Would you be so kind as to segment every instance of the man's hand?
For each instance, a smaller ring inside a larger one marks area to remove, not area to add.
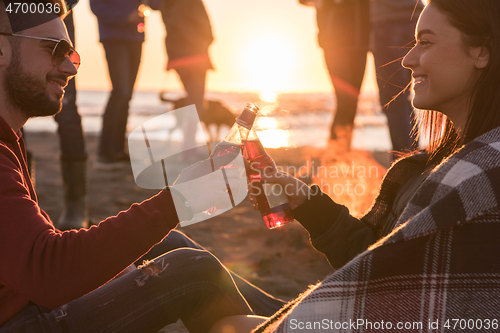
[[[205,160],[197,163],[184,169],[172,187],[175,190],[180,192],[188,202],[194,214],[199,213],[213,207],[220,209],[225,209],[231,204],[228,187],[225,183],[228,183],[233,196],[237,196],[241,189],[245,190],[246,181],[246,175],[243,163],[238,164],[238,158],[239,154],[227,154],[222,156]],[[240,157],[239,159],[244,160]]]
[[[209,174],[215,171],[221,167],[226,165],[232,161],[237,157],[237,154],[227,154],[222,156],[207,159],[196,163],[183,169],[181,173],[175,182],[174,186],[175,185],[194,180],[200,178]]]

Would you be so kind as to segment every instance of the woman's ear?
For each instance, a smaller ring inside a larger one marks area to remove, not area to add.
[[[474,47],[473,53],[473,57],[476,59],[475,66],[478,69],[483,69],[488,65],[490,57],[490,53],[487,47],[483,46],[475,48]]]

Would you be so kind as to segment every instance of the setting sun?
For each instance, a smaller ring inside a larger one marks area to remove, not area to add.
[[[278,95],[276,92],[272,91],[260,91],[259,95],[261,100],[261,101],[265,102],[270,103],[276,102]]]
[[[264,28],[262,26],[262,30],[256,31],[250,36],[242,49],[243,54],[241,67],[245,69],[246,73],[246,77],[251,81],[246,83],[260,93],[261,99],[266,102],[275,102],[278,91],[286,91],[289,87],[290,76],[297,64],[294,46],[288,34],[281,34],[278,29]]]
[[[301,5],[298,1],[280,0],[255,0],[250,2],[244,1],[211,0],[203,2],[209,15],[215,40],[210,47],[209,52],[214,69],[207,73],[206,91],[250,91],[260,93],[263,101],[272,102],[275,94],[289,92],[319,91],[331,92],[331,84],[325,68],[321,50],[317,43],[317,28],[314,8]],[[96,17],[91,11],[87,0],[82,0],[74,10],[77,39],[76,44],[84,62],[78,75],[78,89],[101,90],[110,90],[110,83],[103,48],[100,44]],[[147,18],[144,26],[146,38],[143,48],[141,65],[135,90],[159,91],[157,90],[182,91],[183,87],[174,71],[165,71],[166,60],[165,43],[165,29],[160,12],[152,10]]]

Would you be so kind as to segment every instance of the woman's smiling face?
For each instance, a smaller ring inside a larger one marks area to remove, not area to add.
[[[424,9],[419,19],[416,34],[416,44],[403,59],[403,66],[413,70],[413,83],[415,94],[413,101],[413,106],[418,109],[433,110],[439,111],[448,116],[453,122],[456,128],[463,129],[469,108],[469,99],[472,88],[477,81],[483,68],[487,65],[487,59],[484,55],[484,48],[480,47],[475,48],[466,46],[464,42],[464,34],[459,30],[450,24],[446,16],[435,6],[431,4]]]

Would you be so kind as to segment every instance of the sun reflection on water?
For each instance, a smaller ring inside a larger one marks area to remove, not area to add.
[[[278,128],[280,124],[276,119],[269,117],[264,117],[260,116],[262,117],[258,117],[255,124],[258,129],[267,130],[273,130]]]
[[[269,117],[258,117],[256,125],[257,129],[257,133],[261,142],[265,148],[273,148],[288,147],[290,144],[290,139],[288,131],[279,128],[285,126],[277,120],[273,118]]]
[[[265,148],[275,148],[286,147],[290,145],[289,139],[289,135],[288,131],[277,129],[279,130],[263,130],[258,132],[259,138]]]

